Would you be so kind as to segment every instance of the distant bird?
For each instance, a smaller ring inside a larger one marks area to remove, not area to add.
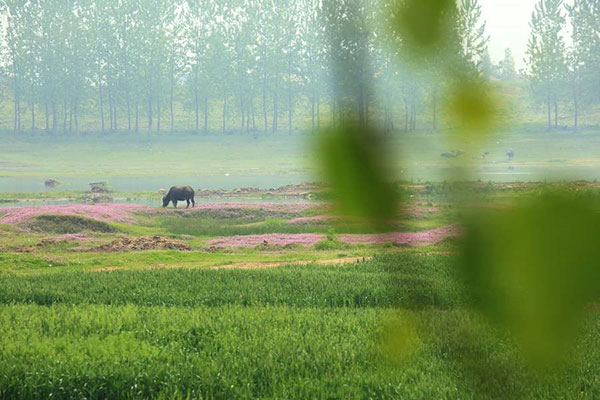
[[[514,157],[514,152],[511,148],[506,154],[507,154],[509,160],[512,160]]]

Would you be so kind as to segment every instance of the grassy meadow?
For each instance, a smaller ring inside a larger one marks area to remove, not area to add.
[[[474,310],[458,268],[460,244],[454,237],[411,244],[400,242],[343,243],[344,236],[376,232],[351,219],[324,218],[331,212],[323,202],[300,203],[238,203],[185,210],[141,208],[121,222],[55,214],[52,219],[43,213],[14,222],[21,207],[0,208],[0,399],[215,399],[252,398],[395,399],[570,398],[593,399],[600,395],[599,344],[600,315],[592,306],[587,312],[568,363],[548,376],[528,367],[511,335],[486,321]],[[389,229],[418,235],[455,223],[464,211],[450,201],[457,188],[456,184],[404,185],[398,189],[411,201]],[[491,206],[509,205],[514,199],[544,191],[544,185],[488,184],[474,184],[473,201]],[[161,248],[110,247],[116,243],[132,243],[144,237],[156,245],[158,237],[188,247],[184,250]],[[257,246],[214,246],[214,238],[253,237],[268,238]],[[314,245],[276,242],[286,235],[321,235]],[[597,185],[580,183],[570,188],[584,196],[597,196]],[[326,200],[327,191],[319,191],[312,197]],[[88,212],[98,205],[75,208]],[[63,205],[49,207],[59,213]],[[105,210],[119,209],[117,202]]]

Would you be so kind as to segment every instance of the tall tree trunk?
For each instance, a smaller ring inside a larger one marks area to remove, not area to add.
[[[579,107],[579,101],[577,91],[578,90],[574,89],[574,130],[577,131],[578,129]]]
[[[311,128],[314,133],[315,127],[315,95],[313,90],[313,93],[311,97]]]
[[[317,129],[320,129],[320,97],[321,96],[317,95],[316,106],[317,104]]]
[[[113,112],[114,130],[116,131],[118,130],[117,109],[116,101],[114,98],[114,94],[113,97]]]
[[[112,132],[114,130],[113,111],[112,92],[110,86],[108,86],[107,91],[109,110],[109,120],[110,126],[109,130]]]
[[[69,128],[69,132],[72,132],[73,124],[73,106],[72,104],[69,108]]]
[[[52,125],[52,129],[53,133],[56,133],[57,125],[58,124],[56,104],[53,100],[52,103],[52,110],[53,116]]]
[[[266,89],[267,91],[266,84],[267,74],[265,71],[263,75],[262,100],[263,115],[264,123],[264,132],[266,133],[268,129],[268,121],[267,108],[266,101],[267,103],[266,94]]]
[[[357,98],[358,106],[359,126],[364,127],[366,126],[365,120],[364,95],[364,88],[362,83],[363,82],[359,83],[359,89]]]
[[[548,131],[551,130],[552,126],[551,111],[551,102],[549,97],[547,100],[547,127]]]
[[[278,122],[278,97],[277,92],[275,89],[273,96],[273,112],[272,131],[273,133],[277,132],[278,126],[277,128]]]
[[[240,133],[243,132],[244,128],[245,120],[245,113],[244,96],[242,93],[240,96],[240,106],[241,120],[241,124]]]
[[[20,96],[17,92],[17,94],[15,94],[14,105],[14,132],[16,133],[20,133],[21,131],[21,114]]]
[[[126,99],[127,105],[126,103],[127,108],[127,112],[128,128],[127,127],[128,133],[131,133],[131,102],[129,90],[128,89],[126,96],[127,97]]]
[[[157,133],[160,133],[161,127],[161,107],[160,94],[160,90],[158,90],[157,93],[156,103],[157,111],[156,117],[157,121]]]
[[[555,128],[558,128],[558,107],[557,102],[558,101],[554,100],[554,122]]]
[[[137,96],[136,95],[135,104],[135,133],[138,134],[139,132],[139,101]]]
[[[148,94],[148,109],[147,114],[148,122],[147,126],[148,134],[152,133],[153,119],[153,107],[152,96]]]
[[[67,115],[68,111],[67,110],[67,102],[66,97],[63,102],[63,128],[62,132],[63,134],[66,133]]]
[[[101,132],[104,133],[105,131],[105,120],[104,115],[103,96],[101,83],[99,83],[99,104],[100,108],[101,126]]]
[[[252,123],[252,130],[255,131],[256,131],[255,113],[255,106],[254,97],[253,95],[251,102]]]
[[[199,96],[197,88],[197,86],[194,91],[194,95],[195,115],[195,133],[198,134],[199,132]]]
[[[204,134],[207,134],[208,132],[208,100],[206,94],[204,97]]]
[[[49,103],[45,102],[45,132],[48,133],[49,129],[49,109],[48,104]]]
[[[30,106],[31,108],[31,132],[34,132],[35,130],[35,103],[32,102]]]
[[[434,89],[433,98],[433,130],[436,131],[437,131],[437,89],[438,88]]]
[[[172,54],[170,65],[171,65],[170,72],[171,77],[170,82],[170,100],[169,98],[170,106],[170,129],[172,135],[174,131],[174,108],[173,104],[174,100],[174,67],[173,56]]]
[[[292,106],[292,99],[291,78],[291,73],[289,68],[288,70],[288,134],[291,135],[293,130],[292,123],[292,115],[293,111]]]
[[[74,109],[74,118],[75,130],[76,134],[79,134],[79,122],[78,113],[79,109],[78,104],[78,99],[75,100]]]
[[[222,120],[222,133],[224,134],[226,130],[227,110],[227,93],[224,93],[223,103]]]

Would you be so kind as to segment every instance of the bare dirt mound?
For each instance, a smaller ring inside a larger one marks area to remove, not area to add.
[[[150,237],[121,237],[110,242],[110,243],[98,247],[93,250],[100,252],[119,252],[132,251],[155,250],[177,250],[188,251],[192,249],[189,244],[183,241],[157,236]]]

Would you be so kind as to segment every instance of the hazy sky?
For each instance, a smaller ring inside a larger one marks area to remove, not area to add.
[[[487,22],[487,30],[491,37],[489,47],[490,54],[492,59],[495,63],[504,57],[504,49],[508,47],[512,49],[517,69],[524,67],[524,57],[529,36],[530,30],[529,23],[531,18],[531,14],[538,0],[481,0],[481,4],[483,9],[483,17]]]

